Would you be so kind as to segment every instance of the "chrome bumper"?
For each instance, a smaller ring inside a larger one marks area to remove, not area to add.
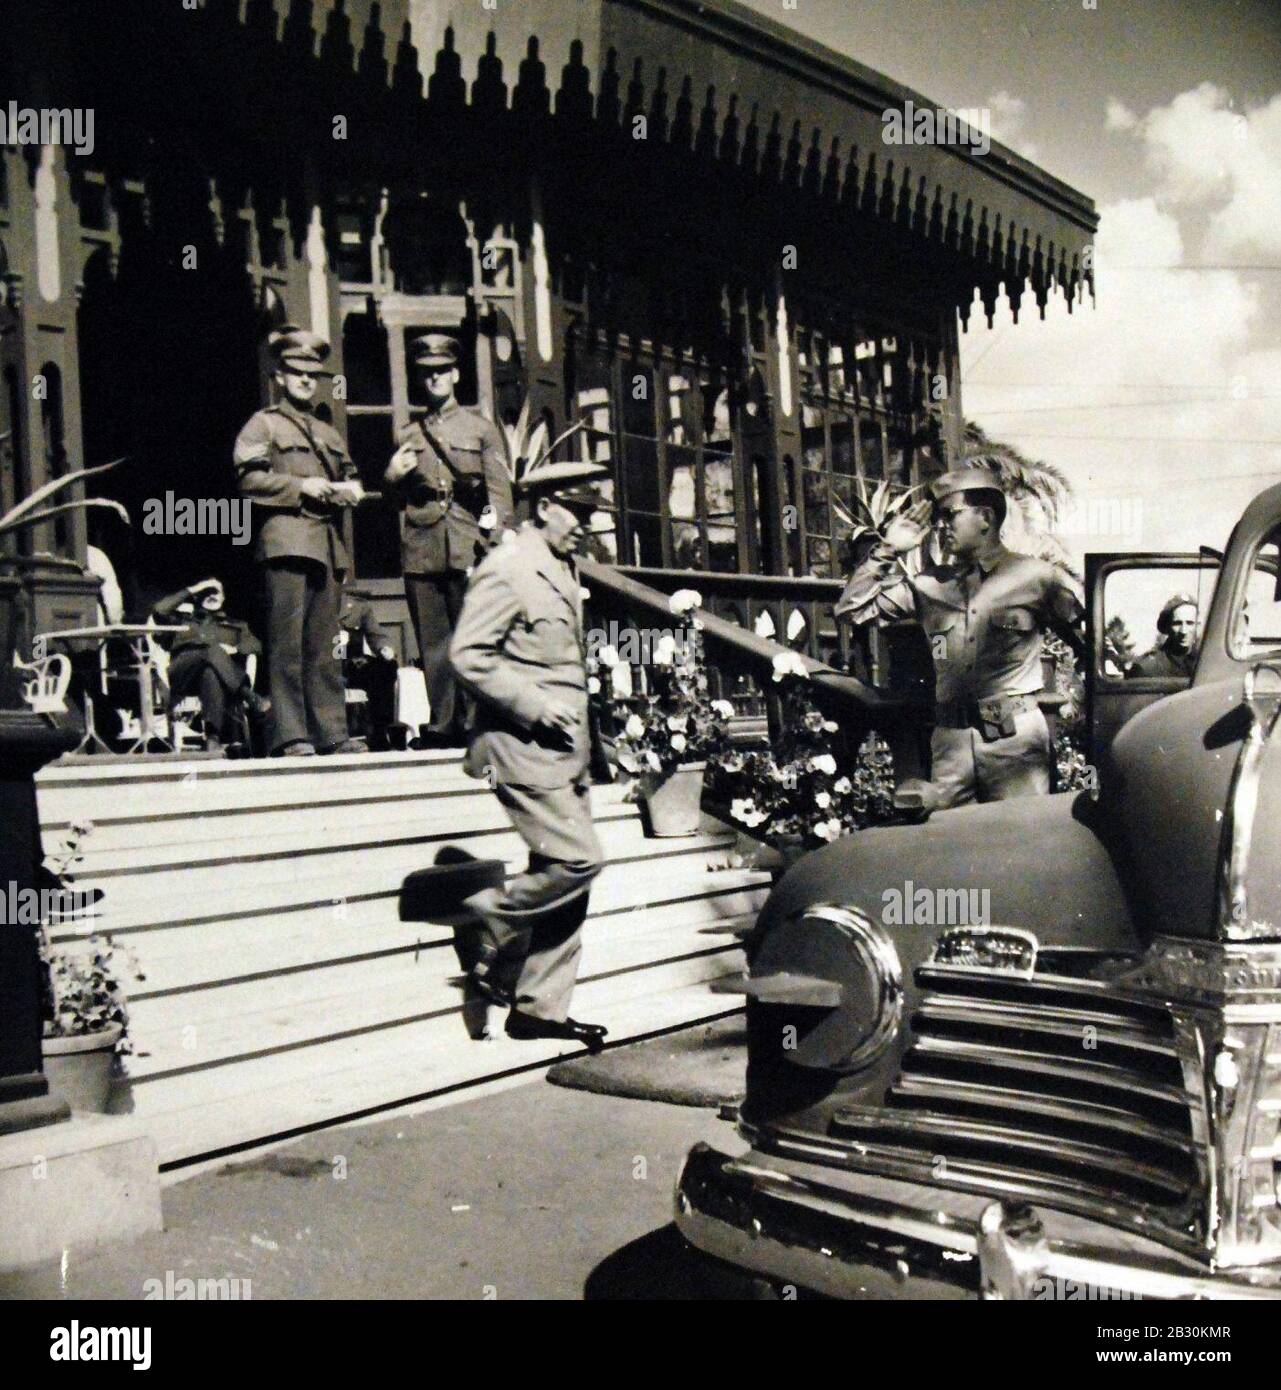
[[[918,1204],[823,1184],[784,1170],[755,1152],[737,1160],[699,1143],[688,1154],[675,1187],[676,1223],[689,1244],[710,1257],[750,1272],[777,1287],[812,1290],[835,1298],[1068,1299],[1281,1299],[1281,1268],[1275,1265],[1208,1274],[1155,1247],[1141,1263],[1124,1261],[1120,1252],[1102,1248],[1108,1233],[1099,1229],[1090,1244],[1047,1235],[1055,1214],[993,1202],[971,1216],[943,1210],[945,1192],[913,1188]]]

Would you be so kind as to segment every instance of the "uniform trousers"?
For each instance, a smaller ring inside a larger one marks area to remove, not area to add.
[[[248,686],[248,678],[244,669],[221,646],[211,644],[201,648],[187,648],[174,654],[170,662],[168,677],[171,704],[194,694],[199,696],[206,733],[221,741],[228,739],[227,715],[229,700],[240,698]]]
[[[419,651],[430,708],[429,732],[436,734],[458,733],[463,723],[462,699],[457,691],[449,659],[450,642],[460,614],[468,578],[462,571],[452,570],[441,573],[406,573],[404,579],[409,611]]]
[[[586,916],[591,882],[603,867],[603,852],[592,823],[589,788],[585,780],[563,787],[550,789],[499,784],[495,790],[512,823],[530,850],[527,872],[507,881],[501,888],[484,889],[466,901],[485,921],[498,957],[496,967],[499,979],[511,988],[518,1010],[539,1018],[562,1022],[567,1016],[581,952],[581,928]]]
[[[985,802],[1049,793],[1053,748],[1045,716],[1038,707],[1014,712],[1015,734],[986,743],[978,730],[971,728],[935,728],[932,737],[932,781],[940,790],[940,810],[977,801]]]
[[[319,748],[331,748],[348,738],[339,636],[340,580],[328,566],[310,560],[287,558],[266,563],[267,633],[266,653],[269,669],[269,692],[272,703],[272,751],[294,742],[309,741]]]

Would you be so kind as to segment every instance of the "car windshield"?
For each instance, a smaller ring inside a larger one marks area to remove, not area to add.
[[[1281,526],[1265,537],[1256,551],[1245,591],[1235,603],[1229,630],[1231,655],[1236,659],[1249,660],[1264,653],[1281,649]]]

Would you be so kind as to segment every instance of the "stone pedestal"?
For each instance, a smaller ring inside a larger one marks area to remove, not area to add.
[[[0,1273],[9,1273],[58,1260],[67,1249],[85,1254],[110,1240],[130,1239],[162,1229],[160,1188],[155,1144],[131,1117],[78,1114],[70,1121],[0,1137]]]
[[[51,1098],[42,1071],[41,968],[35,926],[15,920],[15,898],[24,889],[38,888],[42,853],[33,774],[42,766],[76,744],[80,732],[72,719],[58,721],[23,710],[0,709],[0,861],[0,893],[6,908],[0,914],[0,1135],[67,1119],[67,1106]]]

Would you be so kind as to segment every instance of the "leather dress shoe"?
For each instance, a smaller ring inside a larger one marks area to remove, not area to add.
[[[305,756],[309,757],[316,756],[316,748],[308,741],[300,740],[292,742],[277,750],[278,755],[288,757]]]
[[[350,737],[340,742],[320,750],[326,755],[341,754],[350,754],[365,753],[369,751],[367,740],[362,737]]]
[[[492,959],[483,956],[476,963],[466,977],[466,986],[474,993],[492,1004],[509,1008],[514,1008],[514,997],[509,989],[496,978]]]
[[[505,1031],[510,1038],[524,1040],[546,1038],[555,1038],[581,1042],[592,1052],[599,1052],[603,1047],[607,1031],[603,1026],[581,1023],[570,1018],[560,1021],[539,1018],[512,1008],[506,1022]]]

